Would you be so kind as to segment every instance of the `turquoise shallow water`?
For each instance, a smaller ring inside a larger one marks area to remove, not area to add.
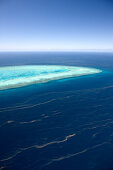
[[[112,105],[113,97],[113,54],[88,53],[19,53],[6,53],[4,54],[0,54],[1,66],[15,65],[30,64],[37,64],[65,65],[87,67],[97,68],[102,70],[102,72],[98,74],[92,74],[83,76],[51,81],[47,83],[33,84],[28,86],[0,91],[0,134],[1,138],[0,143],[0,167],[9,170],[27,170],[35,169],[50,170],[58,170],[67,169],[76,170],[91,169],[95,170],[106,169],[111,170],[113,167],[113,103]]]
[[[26,66],[28,67],[24,66],[19,66],[15,67],[13,66],[11,67],[1,67],[0,72],[0,80],[4,80],[15,79],[25,77],[25,78],[30,77],[36,76],[49,74],[52,73],[59,73],[64,72],[69,70],[65,69],[55,69],[57,70],[53,69],[53,70],[51,69],[47,70],[46,68],[43,70],[39,68],[35,69],[37,68],[34,66]]]
[[[4,90],[7,89],[20,87],[30,85],[30,84],[43,83],[54,80],[62,79],[70,77],[74,77],[86,75],[99,73],[102,72],[101,70],[93,68],[81,67],[63,66],[49,65],[28,65],[30,66],[25,65],[23,66],[16,66],[4,67],[0,67],[0,90]]]

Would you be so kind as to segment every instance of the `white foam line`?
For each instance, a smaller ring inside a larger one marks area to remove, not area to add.
[[[70,96],[66,96],[66,97],[51,99],[51,100],[40,103],[39,103],[32,105],[20,105],[12,107],[1,108],[0,112],[4,112],[9,111],[19,110],[26,109],[38,106],[39,105],[46,104],[52,102],[56,100],[61,100],[70,98],[69,97]],[[74,96],[75,95],[71,95],[70,97]]]
[[[25,122],[20,122],[20,124],[30,124],[41,121],[41,119],[37,119],[39,120],[32,120],[27,122],[23,121]]]
[[[49,145],[62,143],[67,141],[67,139],[68,141],[70,137],[71,138],[77,134],[72,134],[67,136],[63,139],[64,140],[54,141],[41,145],[35,145],[25,148],[20,148],[19,151],[18,151],[13,155],[7,158],[0,160],[2,162],[7,161],[15,157],[22,152],[29,149],[35,148],[39,149],[47,147]]]
[[[16,110],[20,110],[27,109],[39,106],[45,104],[50,103],[56,100],[57,99],[51,99],[51,100],[44,102],[32,105],[30,105],[22,107],[21,106],[16,108],[15,107],[11,109],[5,110],[0,110],[0,112],[12,111]]]
[[[53,141],[43,145],[35,145],[36,148],[43,148],[49,145],[53,144],[57,144],[65,142],[70,138],[76,135],[77,134],[72,134],[68,136],[66,136],[64,140],[57,141]]]
[[[15,122],[16,121],[9,120],[11,121],[8,121],[0,125],[0,128],[6,125],[7,124],[11,124]]]
[[[57,158],[55,158],[50,161],[46,164],[41,167],[40,170],[43,169],[43,168],[48,166],[55,162],[61,161],[69,158],[77,156],[83,154],[88,151],[94,149],[103,145],[107,144],[109,142],[103,142],[103,143],[95,145],[90,148],[87,148],[79,152],[71,154],[68,154],[68,155]]]

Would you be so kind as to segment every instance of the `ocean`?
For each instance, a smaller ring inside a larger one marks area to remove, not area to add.
[[[53,65],[76,66],[97,68],[102,70],[102,73],[83,76],[51,81],[46,83],[35,84],[19,88],[4,90],[0,90],[0,170],[4,169],[9,170],[77,170],[113,170],[113,53],[81,52],[0,52],[0,67],[7,66],[34,65]]]

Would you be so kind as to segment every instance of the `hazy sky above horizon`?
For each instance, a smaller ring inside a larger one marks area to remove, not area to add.
[[[113,0],[0,0],[0,51],[19,51],[50,50],[56,51],[63,50],[104,50],[113,51]]]

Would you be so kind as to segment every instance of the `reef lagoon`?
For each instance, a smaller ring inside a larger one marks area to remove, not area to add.
[[[79,170],[113,170],[113,53],[97,53],[53,52],[1,52],[0,55],[0,133],[0,170]]]
[[[81,76],[86,75],[100,73],[101,71],[102,70],[92,68],[78,67],[65,66],[47,65],[43,65],[39,66],[33,65],[28,66],[24,65],[26,66],[18,66],[4,67],[0,67],[0,90],[14,88],[20,87],[36,83],[44,83],[53,80],[63,79],[65,78]]]

